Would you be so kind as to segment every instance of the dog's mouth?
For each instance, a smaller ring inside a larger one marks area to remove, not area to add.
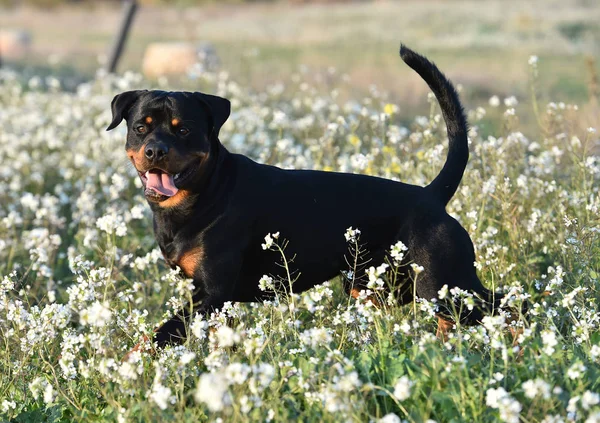
[[[162,201],[175,195],[183,185],[189,179],[193,172],[195,167],[194,165],[190,165],[182,171],[176,174],[172,174],[162,169],[157,168],[153,168],[146,171],[138,171],[138,173],[145,189],[145,195],[150,199]]]

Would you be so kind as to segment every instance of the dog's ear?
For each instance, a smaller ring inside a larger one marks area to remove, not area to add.
[[[111,106],[112,112],[112,116],[113,120],[107,128],[107,131],[111,130],[118,126],[124,118],[126,118],[129,111],[132,106],[142,94],[146,92],[146,90],[137,90],[131,91],[124,92],[115,96],[112,101]]]
[[[213,122],[213,134],[217,137],[222,126],[227,120],[230,114],[231,106],[230,101],[224,98],[199,92],[195,92],[194,95],[209,111]]]

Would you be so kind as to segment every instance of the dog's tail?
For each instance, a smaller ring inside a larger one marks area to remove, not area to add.
[[[449,148],[446,162],[438,175],[426,188],[442,201],[447,204],[457,190],[467,164],[469,155],[467,134],[468,130],[468,125],[463,108],[456,91],[452,84],[434,64],[424,57],[401,44],[400,55],[404,62],[419,74],[432,90],[438,101],[446,124],[449,141]]]

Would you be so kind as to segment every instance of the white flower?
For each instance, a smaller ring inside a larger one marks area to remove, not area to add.
[[[518,105],[518,101],[515,96],[510,96],[506,98],[505,97],[504,102],[505,106],[509,108],[513,108]]]
[[[346,231],[344,235],[347,242],[355,243],[360,236],[361,232],[359,229],[354,229],[350,226]]]
[[[532,66],[538,65],[537,64],[538,60],[538,56],[534,55],[533,55],[529,57],[528,64]]]
[[[505,317],[501,315],[485,315],[482,320],[482,324],[490,334],[494,336],[498,336],[501,330],[506,327]]]
[[[11,410],[9,409],[16,409],[16,403],[13,401],[3,400],[0,407],[2,411],[2,412],[7,413]]]
[[[372,266],[365,271],[368,277],[369,281],[367,285],[368,289],[378,289],[384,286],[384,281],[379,277],[384,275],[389,265],[384,263],[377,267]]]
[[[447,297],[448,293],[448,285],[446,284],[444,284],[440,290],[438,292],[438,298],[441,300],[445,299]]]
[[[132,207],[130,211],[132,219],[142,219],[144,216],[143,211],[144,213],[144,209],[143,206],[139,205],[136,205]]]
[[[491,107],[498,107],[500,104],[500,100],[498,96],[496,95],[495,95],[491,97],[490,96],[489,103]]]
[[[396,414],[392,413],[389,413],[377,421],[377,423],[401,423],[402,421]]]
[[[232,346],[240,341],[240,335],[233,330],[229,327],[225,325],[218,327],[216,332],[216,336],[217,340],[219,346],[224,348]]]
[[[252,368],[255,378],[258,382],[259,386],[264,389],[271,383],[275,376],[275,368],[271,364],[267,363],[263,363],[261,362],[256,365]]]
[[[565,423],[565,421],[561,416],[557,415],[548,415],[547,414],[541,422],[542,423]]]
[[[398,330],[405,334],[409,334],[411,329],[411,326],[407,319],[403,319],[398,327]]]
[[[204,320],[202,314],[196,314],[191,325],[190,324],[190,329],[193,335],[197,338],[201,340],[206,338],[206,331],[208,328],[208,321]]]
[[[566,228],[568,228],[572,225],[577,223],[577,219],[575,218],[572,219],[570,218],[566,215],[564,215],[563,218],[564,224]]]
[[[300,334],[300,338],[301,342],[314,348],[315,348],[321,345],[328,345],[332,340],[331,330],[327,328],[318,327],[305,330]]]
[[[121,363],[118,371],[119,375],[122,380],[137,380],[138,376],[135,365],[128,361],[126,361]],[[133,357],[129,356],[127,360],[133,360]]]
[[[502,405],[499,409],[500,417],[504,422],[513,423],[520,423],[520,413],[522,409],[522,405],[516,400],[510,397],[503,401]]]
[[[579,362],[575,362],[567,371],[567,377],[572,380],[574,380],[578,379],[584,374],[587,369],[582,363]]]
[[[29,385],[29,388],[32,393],[33,398],[37,400],[38,399],[40,394],[44,389],[47,386],[48,382],[44,379],[41,377],[35,377]]]
[[[112,311],[108,307],[108,303],[102,303],[96,300],[91,306],[86,309],[82,310],[80,317],[80,323],[83,325],[88,325],[92,326],[101,327],[105,326],[111,321],[112,315]]]
[[[103,216],[97,219],[96,226],[101,230],[109,234],[115,233],[117,236],[122,237],[127,234],[127,228],[123,216],[119,215],[114,212]]]
[[[155,383],[149,397],[161,410],[165,410],[168,406],[168,404],[171,399],[171,388],[166,387],[159,383]]]
[[[360,153],[356,154],[354,154],[350,156],[350,163],[352,168],[359,171],[363,171],[368,167],[371,160],[371,155],[367,155]]]
[[[424,271],[424,267],[419,265],[415,263],[411,263],[411,267],[415,275],[415,276],[419,274]]]
[[[591,413],[585,421],[584,423],[600,423],[600,411],[596,411],[592,413]]]
[[[553,354],[558,343],[555,332],[548,330],[544,330],[541,334],[544,347],[542,350],[545,354],[549,355]]]
[[[196,356],[195,352],[187,351],[183,353],[180,358],[180,363],[183,365],[185,365],[191,362]]]
[[[225,375],[229,383],[239,385],[244,383],[247,379],[251,372],[250,366],[244,363],[230,363],[225,370]]]
[[[353,370],[353,372],[347,374],[341,377],[339,381],[336,386],[340,391],[347,392],[351,392],[362,385],[357,372]]]
[[[273,115],[272,124],[278,127],[285,125],[287,121],[287,117],[285,112],[279,110],[275,110],[274,112],[273,110]]]
[[[222,411],[226,405],[231,404],[231,398],[227,392],[229,385],[225,376],[219,373],[205,373],[200,376],[197,388],[194,396],[196,401],[205,404],[211,412],[215,412]]]
[[[593,345],[590,350],[590,357],[594,360],[598,360],[599,357],[600,359],[600,345]]]
[[[502,421],[510,423],[519,423],[519,416],[522,409],[521,404],[509,395],[504,388],[500,387],[496,389],[491,388],[486,391],[486,403],[489,407],[498,409]]]
[[[589,410],[592,407],[599,404],[600,402],[600,394],[589,391],[585,391],[581,398],[581,402],[582,406],[585,410]]]
[[[408,377],[405,375],[398,380],[394,386],[394,390],[393,394],[399,401],[403,401],[409,398],[411,393],[411,388],[415,382],[410,381]]]
[[[499,408],[499,402],[508,395],[508,394],[504,388],[501,387],[496,389],[491,388],[486,391],[486,405],[493,408]]]
[[[273,234],[267,234],[264,239],[265,243],[261,245],[263,250],[266,250],[271,248],[274,242],[274,240],[278,239],[280,233],[278,232],[277,232]]]
[[[270,291],[274,290],[274,285],[273,278],[267,275],[263,275],[259,281],[259,289],[262,291]]]
[[[46,405],[52,404],[53,403],[56,396],[56,395],[53,388],[53,386],[49,383],[48,382],[44,389],[43,396],[43,400]]]
[[[392,245],[390,251],[390,255],[393,259],[394,265],[399,266],[404,258],[404,254],[408,249],[405,244],[400,241],[399,240],[396,244]]]
[[[482,191],[483,194],[492,194],[495,192],[497,184],[497,180],[496,176],[492,175],[489,179],[483,182]]]
[[[580,399],[580,396],[574,396],[570,398],[568,402],[567,408],[566,410],[570,413],[576,413],[578,408],[577,405]]]
[[[551,388],[549,384],[542,379],[538,378],[534,380],[529,380],[523,383],[522,386],[526,397],[533,399],[539,395],[545,399],[549,399],[551,395]]]

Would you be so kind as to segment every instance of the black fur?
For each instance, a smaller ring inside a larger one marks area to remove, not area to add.
[[[219,97],[200,95],[202,107],[198,107],[198,93],[147,91],[120,94],[113,102],[114,119],[109,128],[116,126],[123,116],[128,122],[127,150],[134,152],[158,140],[170,151],[162,162],[146,164],[139,169],[142,173],[155,166],[173,174],[190,169],[192,174],[179,188],[189,193],[174,207],[165,207],[165,197],[147,196],[154,215],[155,235],[168,263],[175,267],[191,251],[197,251],[197,265],[187,271],[197,290],[193,298],[198,312],[209,313],[227,301],[255,301],[266,297],[258,288],[258,281],[264,275],[282,275],[278,254],[260,248],[266,234],[278,232],[289,242],[286,255],[295,257],[292,267],[300,272],[293,288],[298,293],[337,276],[347,266],[345,260],[349,249],[343,234],[351,226],[362,230],[361,238],[373,264],[381,263],[391,245],[400,240],[409,247],[409,259],[426,268],[418,277],[416,292],[419,297],[434,299],[444,284],[470,291],[480,297],[479,307],[460,317],[467,323],[476,323],[487,312],[498,306],[499,300],[480,283],[474,267],[475,256],[472,243],[466,231],[445,211],[445,206],[457,189],[468,161],[467,122],[456,91],[436,66],[425,58],[402,46],[400,52],[401,58],[427,82],[439,101],[446,123],[450,143],[447,161],[440,173],[429,186],[423,187],[362,175],[306,170],[286,170],[257,163],[244,156],[230,153],[217,139],[218,130],[229,115],[229,102]],[[181,317],[175,317],[157,331],[156,340],[160,346],[177,340],[185,334]],[[191,131],[185,137],[168,124],[174,117],[182,120]],[[144,134],[136,133],[138,126],[146,116],[152,116],[154,122]],[[401,303],[412,301],[412,289],[402,289]]]

